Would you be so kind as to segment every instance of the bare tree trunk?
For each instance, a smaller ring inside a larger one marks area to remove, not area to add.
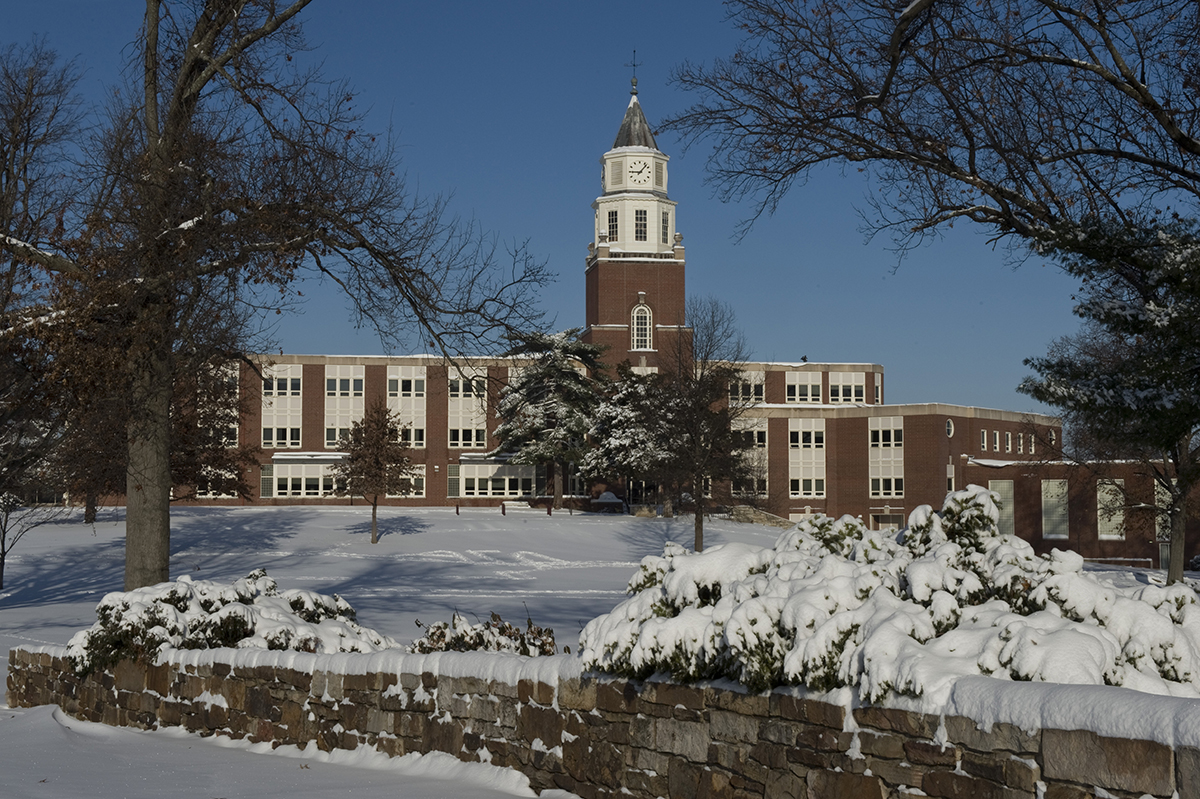
[[[372,499],[371,535],[371,544],[378,544],[377,523],[377,512],[378,496],[374,496]]]
[[[87,524],[94,524],[98,513],[97,509],[98,497],[94,492],[89,491],[86,495],[85,502],[84,522]]]
[[[128,445],[125,590],[129,590],[169,580],[170,532],[170,405],[173,379],[171,374],[169,349],[157,345],[137,359],[130,369],[133,375],[128,433]]]
[[[1167,573],[1167,583],[1172,584],[1182,581],[1185,567],[1186,549],[1186,527],[1189,514],[1190,496],[1194,485],[1183,483],[1176,477],[1176,490],[1180,493],[1171,500],[1170,517],[1171,526],[1169,543],[1170,549],[1170,555]]]
[[[560,462],[554,462],[554,488],[553,507],[560,510],[563,506],[565,464]]]
[[[694,497],[695,505],[694,534],[694,548],[695,552],[702,552],[704,545],[703,516],[704,518],[704,499],[701,491]]]

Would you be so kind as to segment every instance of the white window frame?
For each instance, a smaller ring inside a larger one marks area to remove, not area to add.
[[[303,364],[278,364],[262,367],[263,383],[261,430],[261,446],[265,449],[294,449],[302,447],[303,409]]]
[[[829,372],[829,403],[834,404],[865,404],[865,372]]]
[[[631,351],[652,351],[654,346],[653,335],[653,312],[649,305],[640,302],[632,308],[630,329],[631,333]]]
[[[402,427],[402,440],[415,449],[422,449],[426,447],[427,369],[422,365],[388,365],[387,370],[387,404],[389,411],[395,414]]]
[[[488,447],[487,367],[453,367],[449,377],[449,393],[447,406],[448,426],[447,444],[450,449],[484,449]]]
[[[788,420],[789,428],[789,448],[788,452],[789,468],[789,498],[811,498],[820,499],[826,496],[826,481],[825,418],[807,419],[793,418]]]
[[[341,439],[348,436],[353,424],[362,420],[365,410],[364,388],[365,384],[365,366],[360,364],[325,365],[325,390],[324,445],[326,449],[337,449]]]
[[[1050,540],[1062,540],[1069,539],[1069,522],[1068,481],[1061,479],[1045,479],[1041,481],[1042,505],[1042,538]]]
[[[1110,479],[1097,482],[1097,531],[1099,540],[1125,540],[1125,495],[1123,479]]]
[[[868,418],[868,490],[870,498],[903,498],[905,488],[903,432],[904,420],[903,416],[881,416]]]
[[[795,403],[822,403],[822,372],[810,372],[790,371],[785,373],[785,402],[790,404]]]
[[[1015,485],[1013,480],[989,480],[987,489],[999,495],[1000,501],[999,508],[998,531],[1004,535],[1015,535]]]

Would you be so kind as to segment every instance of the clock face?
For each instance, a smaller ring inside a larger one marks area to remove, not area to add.
[[[639,159],[631,162],[629,166],[629,178],[631,183],[638,185],[643,185],[649,182],[651,175],[651,166],[649,162],[644,160]]]

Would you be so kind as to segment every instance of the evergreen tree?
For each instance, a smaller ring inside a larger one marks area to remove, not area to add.
[[[554,508],[562,508],[565,473],[570,463],[579,463],[587,448],[587,436],[600,395],[596,376],[602,368],[599,362],[603,347],[579,341],[579,327],[553,334],[524,334],[507,354],[522,359],[524,365],[512,368],[509,381],[502,394],[498,411],[502,421],[494,434],[499,443],[496,452],[513,452],[512,462],[520,464],[552,465],[554,470]]]
[[[412,493],[412,470],[407,446],[402,439],[403,427],[396,416],[381,402],[374,402],[367,407],[361,420],[353,423],[347,436],[339,440],[339,447],[344,453],[344,458],[330,468],[338,483],[338,493],[361,496],[371,504],[371,544],[378,544],[377,521],[378,500],[389,495],[399,495]]]
[[[1075,313],[1086,321],[1083,333],[1056,342],[1046,357],[1026,360],[1040,377],[1025,379],[1019,390],[1063,410],[1068,423],[1081,429],[1083,438],[1105,455],[1137,459],[1148,467],[1165,500],[1155,509],[1170,525],[1169,583],[1183,577],[1186,521],[1200,484],[1200,233],[1194,223],[1179,221],[1138,226],[1110,220],[1092,220],[1079,225],[1061,225],[1042,234],[1042,249],[1084,282]]]

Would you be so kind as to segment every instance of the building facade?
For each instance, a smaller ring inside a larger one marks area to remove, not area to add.
[[[784,518],[800,519],[818,514],[859,516],[874,528],[901,526],[917,505],[940,506],[947,492],[974,483],[997,490],[1004,502],[1002,526],[1031,540],[1041,550],[1067,545],[1092,558],[1149,565],[1160,557],[1153,526],[1105,511],[1112,487],[1090,473],[1052,461],[1063,435],[1058,420],[1048,416],[943,404],[886,405],[883,366],[871,363],[813,363],[747,363],[742,381],[731,387],[731,398],[747,408],[738,422],[749,442],[756,474],[736,485],[716,488],[716,500],[753,504]],[[438,356],[276,356],[264,357],[258,371],[244,366],[240,383],[246,407],[238,438],[262,446],[250,500],[201,494],[201,501],[219,504],[345,504],[356,500],[340,495],[329,467],[340,459],[337,442],[372,402],[384,402],[403,422],[415,467],[412,494],[387,498],[386,504],[487,506],[507,501],[530,501],[547,493],[545,470],[493,457],[499,392],[517,361],[481,357],[452,365]],[[668,197],[669,157],[658,149],[639,102],[635,85],[613,147],[601,157],[601,193],[592,204],[594,229],[585,264],[584,341],[607,346],[606,363],[628,361],[636,371],[656,371],[685,335],[685,260],[675,201]],[[1153,490],[1148,477],[1130,466],[1116,478],[1141,492]],[[586,487],[574,479],[567,492],[586,495]]]

